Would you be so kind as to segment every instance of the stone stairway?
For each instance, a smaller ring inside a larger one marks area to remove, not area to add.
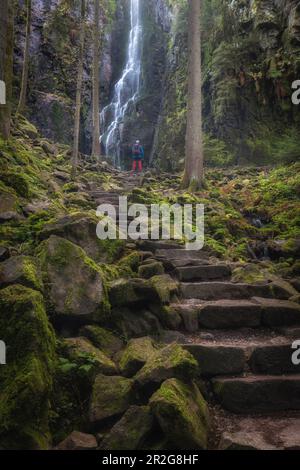
[[[231,281],[231,269],[229,265],[212,257],[205,251],[187,251],[174,242],[164,242],[144,240],[137,242],[138,248],[164,264],[165,271],[179,280],[181,296],[178,302],[171,304],[170,309],[180,315],[184,329],[184,335],[180,334],[180,343],[198,360],[205,385],[203,392],[211,404],[214,426],[211,448],[228,449],[300,449],[300,365],[292,364],[292,342],[300,338],[300,306],[290,301],[291,293],[286,286],[274,282],[266,284],[249,284],[235,283]],[[118,209],[119,196],[123,191],[108,192],[91,189],[90,194],[97,205],[107,203],[114,205]],[[128,191],[135,186],[136,181],[128,176],[127,187]]]
[[[214,411],[216,427],[215,433],[218,437],[214,445],[220,448],[237,449],[300,448],[300,365],[292,364],[292,342],[299,338],[300,306],[288,300],[291,294],[284,284],[271,283],[263,285],[232,283],[230,266],[209,257],[209,253],[188,251],[181,249],[160,249],[154,250],[154,257],[163,263],[166,270],[180,280],[181,299],[170,307],[173,311],[180,314],[186,332],[182,345],[198,360],[203,377],[208,387],[208,395]],[[283,431],[290,428],[298,433],[292,440]],[[263,435],[261,426],[266,426]],[[277,438],[271,431],[278,433]]]

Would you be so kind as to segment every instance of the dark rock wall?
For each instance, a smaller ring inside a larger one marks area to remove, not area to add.
[[[32,0],[32,6],[33,10],[30,52],[30,64],[27,114],[32,121],[46,137],[67,144],[72,143],[75,95],[76,91],[77,63],[78,42],[80,31],[80,2],[71,2],[67,0]],[[81,135],[81,150],[88,153],[91,145],[91,106],[92,42],[93,2],[87,0],[87,8],[84,74]],[[99,38],[103,54],[100,66],[101,74],[101,85],[102,97],[109,93],[109,89],[112,78],[111,49],[110,50],[112,33],[111,18],[114,13],[112,9],[105,12],[101,11],[101,20],[104,30],[103,36]],[[26,15],[24,0],[18,0],[17,4],[15,32],[14,79],[14,94],[17,101],[19,92],[22,68]],[[119,0],[120,5],[126,1]],[[113,7],[115,3],[109,3]]]

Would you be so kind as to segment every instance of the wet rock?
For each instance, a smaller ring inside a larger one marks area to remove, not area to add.
[[[7,365],[0,367],[1,394],[0,421],[1,447],[8,449],[49,449],[49,425],[48,421],[50,396],[52,392],[52,381],[56,362],[55,349],[55,336],[46,314],[42,295],[38,292],[20,285],[12,285],[0,290],[0,324],[1,338],[8,346]]]
[[[192,354],[194,358],[198,361],[199,366],[202,376],[209,376],[237,374],[242,373],[245,367],[247,359],[246,353],[243,348],[226,346],[216,345],[184,344],[183,347]]]
[[[150,402],[151,409],[164,433],[169,443],[173,446],[172,448],[185,450],[194,449],[207,449],[207,439],[209,427],[209,413],[206,403],[197,386],[193,383],[188,385],[174,378],[164,382],[159,390],[151,397]]]
[[[158,275],[151,278],[150,282],[155,291],[157,296],[159,299],[160,303],[165,304],[169,304],[173,299],[179,292],[179,285],[178,281],[174,280],[170,275],[167,274],[163,275]]]
[[[224,432],[220,441],[219,450],[276,450],[276,447],[267,442],[262,432],[254,434],[250,433],[246,430],[231,433],[229,432]]]
[[[81,328],[80,333],[91,341],[93,345],[100,349],[106,354],[110,357],[112,357],[122,349],[124,345],[123,340],[113,333],[103,328],[96,325],[88,325]]]
[[[151,431],[153,426],[153,417],[148,406],[131,406],[127,411],[122,418],[111,430],[108,435],[106,435],[101,443],[100,448],[102,450],[107,450],[111,451],[116,450],[120,451],[123,450],[135,450],[141,448],[145,440]]]
[[[17,196],[11,192],[7,191],[1,191],[0,206],[0,213],[12,212],[16,210]]]
[[[135,381],[137,385],[144,393],[148,395],[160,386],[163,381],[174,377],[185,380],[194,378],[199,372],[198,363],[189,352],[185,351],[182,347],[176,344],[171,344],[158,351],[150,358],[142,369],[135,375]]]
[[[72,358],[76,358],[82,354],[89,354],[93,359],[95,363],[95,367],[98,372],[107,375],[117,375],[118,370],[114,362],[108,357],[99,349],[94,346],[86,339],[82,337],[78,337],[76,338],[69,338],[65,340],[65,341],[68,346],[68,355]]]
[[[213,386],[215,394],[223,407],[235,413],[254,413],[289,410],[291,409],[296,410],[300,410],[300,375],[273,376],[267,376],[263,375],[234,378],[219,378],[213,379]]]
[[[73,431],[64,441],[57,445],[56,450],[65,451],[71,451],[96,450],[98,446],[95,436],[88,434],[82,433],[77,431]]]
[[[184,330],[191,333],[198,331],[199,328],[198,309],[192,306],[184,304],[172,304],[170,307],[171,310],[178,315],[179,315],[182,320],[183,326],[184,326]]]
[[[149,281],[144,280],[140,279],[119,279],[111,283],[109,291],[109,296],[112,307],[117,307],[128,306],[136,304],[146,304],[152,300],[158,300],[158,298],[155,294],[155,292]]]
[[[139,267],[138,273],[139,277],[147,279],[149,279],[154,276],[164,274],[164,268],[161,262],[152,261],[154,262],[144,264]]]
[[[130,406],[134,397],[133,392],[133,380],[122,377],[114,376],[110,377],[102,375],[97,375],[93,388],[89,412],[89,416],[90,422],[94,425],[99,424],[106,420],[123,414]]]
[[[263,324],[267,326],[278,327],[283,326],[298,325],[300,321],[300,308],[298,304],[294,302],[288,301],[283,301],[275,299],[255,298],[253,300],[257,302],[261,306],[262,312],[262,320]]]
[[[3,246],[1,246],[0,249],[0,262],[7,260],[10,256],[9,249],[7,247]]]
[[[0,215],[0,223],[2,222],[15,221],[19,221],[23,218],[17,212],[11,211],[7,211],[9,212],[1,212]]]
[[[287,299],[291,296],[290,291],[290,287],[285,284],[279,284],[278,282],[274,282],[267,284],[251,284],[222,282],[207,282],[197,283],[181,283],[181,291],[184,298],[189,299],[199,299],[211,301],[224,299],[229,300],[244,299],[248,299],[252,297],[259,297],[272,298]]]
[[[67,182],[70,178],[70,175],[68,173],[61,171],[57,170],[53,172],[53,176],[58,179],[65,182],[66,180]]]
[[[56,236],[52,236],[39,246],[38,252],[41,263],[47,289],[47,295],[53,311],[57,315],[72,320],[84,323],[94,320],[100,320],[108,311],[108,305],[102,279],[101,271],[86,255],[84,251],[78,246],[62,238]]]
[[[14,256],[8,259],[0,264],[0,284],[4,286],[11,284],[17,283],[38,290],[43,290],[43,284],[41,278],[41,273],[37,267],[34,259],[28,256],[21,255],[19,256]]]
[[[245,300],[217,300],[219,301],[204,303],[198,307],[199,323],[202,327],[212,329],[229,328],[252,327],[258,327],[261,323],[261,315],[262,315],[260,306],[252,302]]]
[[[121,356],[119,364],[121,373],[127,377],[131,377],[135,375],[146,363],[153,355],[156,351],[152,338],[147,337],[130,340],[127,346]]]
[[[251,355],[249,362],[251,369],[254,373],[263,374],[272,374],[274,375],[290,373],[300,373],[300,365],[294,365],[291,360],[292,350],[290,341],[286,341],[285,344],[263,345],[255,347],[254,351]]]
[[[182,333],[175,331],[163,330],[158,337],[158,339],[161,343],[168,344],[174,343],[183,344],[187,341],[186,336]]]
[[[70,215],[57,219],[56,221],[45,224],[39,235],[40,240],[44,240],[48,238],[52,235],[55,235],[66,239],[78,245],[85,250],[88,256],[96,260],[106,261],[108,258],[107,248],[105,248],[97,237],[96,233],[96,229],[98,221],[96,217],[88,216],[82,213]],[[123,243],[116,239],[115,244],[112,240],[112,248],[116,248],[116,253],[120,251]]]
[[[116,330],[120,332],[124,337],[129,338],[140,337],[157,334],[161,331],[162,327],[157,317],[150,312],[145,309],[139,307],[134,310],[130,310],[126,308],[116,308],[112,310],[112,321],[115,326]]]
[[[45,211],[49,209],[51,205],[51,203],[49,200],[39,201],[41,200],[36,200],[22,207],[23,212],[27,215],[35,214],[40,212],[41,211]]]

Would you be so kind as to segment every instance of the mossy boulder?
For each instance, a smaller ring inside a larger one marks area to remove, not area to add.
[[[204,399],[195,383],[187,384],[177,379],[173,378],[164,382],[158,391],[151,397],[150,402],[151,409],[172,448],[185,450],[202,449],[206,449],[209,427],[209,413],[207,405]]]
[[[151,357],[140,371],[136,374],[135,379],[136,385],[145,394],[150,394],[155,390],[166,380],[170,378],[176,378],[184,380],[194,379],[199,373],[198,363],[190,353],[177,344],[173,343],[159,350]]]
[[[98,445],[97,441],[94,435],[87,434],[76,431],[73,431],[68,437],[58,444],[55,450],[72,451],[95,450],[97,449]]]
[[[170,305],[152,304],[151,303],[150,308],[150,309],[153,314],[157,316],[163,327],[169,329],[174,330],[179,330],[182,324],[182,319],[180,315],[177,310]]]
[[[150,281],[151,285],[155,291],[156,295],[159,299],[160,303],[165,304],[169,304],[172,300],[179,292],[179,283],[168,274],[162,275],[157,275],[151,278]]]
[[[131,377],[137,373],[146,363],[153,355],[156,351],[153,340],[149,337],[144,337],[130,340],[121,357],[119,365],[121,373],[127,377]]]
[[[154,421],[149,406],[131,406],[126,412],[119,422],[118,421],[108,434],[103,440],[100,445],[101,450],[117,451],[126,450],[134,450],[141,449],[146,439],[153,428]]]
[[[39,235],[40,239],[44,240],[48,238],[52,235],[62,237],[68,240],[84,249],[88,256],[97,261],[110,261],[117,257],[121,252],[124,246],[125,242],[124,240],[101,240],[97,238],[96,229],[99,221],[95,215],[79,213],[65,216],[45,224]]]
[[[18,126],[21,132],[25,134],[27,136],[32,139],[36,139],[38,136],[38,131],[34,124],[33,124],[23,117],[23,116],[18,118]]]
[[[162,330],[162,326],[156,316],[146,309],[138,306],[133,309],[123,308],[113,308],[111,315],[111,319],[116,330],[118,330],[123,337],[127,339],[133,338],[137,338],[150,335],[156,335]]]
[[[89,418],[92,425],[96,425],[104,422],[111,418],[121,416],[129,407],[133,402],[134,396],[133,389],[134,381],[123,377],[115,376],[106,376],[101,374],[96,377],[93,388],[89,412]]]
[[[65,340],[68,347],[68,354],[71,360],[78,358],[83,355],[89,355],[95,364],[96,371],[105,375],[116,375],[118,371],[116,366],[114,362],[108,357],[99,349],[92,345],[86,338],[80,337],[74,338],[69,338]]]
[[[110,283],[109,294],[109,298],[112,306],[116,307],[129,306],[136,304],[146,304],[151,301],[160,301],[154,289],[151,285],[149,281],[144,280],[140,279],[119,279]]]
[[[8,186],[14,189],[15,191],[20,197],[29,198],[30,194],[29,184],[28,183],[26,179],[22,174],[14,172],[3,172],[1,175],[1,180]]]
[[[79,192],[74,194],[75,193],[66,194],[64,198],[64,203],[66,207],[71,208],[75,208],[79,210],[84,209],[92,209],[94,206],[94,202],[90,199],[89,195],[83,192]]]
[[[21,284],[34,289],[39,290],[43,290],[43,284],[41,278],[41,273],[37,267],[33,258],[28,256],[21,255],[12,257],[0,264],[0,285],[6,286],[10,284],[16,283]]]
[[[55,336],[46,314],[41,293],[20,285],[13,285],[0,290],[0,324],[1,338],[7,346],[7,365],[0,367],[0,447],[6,449],[45,449],[49,447],[50,439],[48,424],[49,398],[52,387],[52,377],[56,361],[55,348]]]
[[[172,279],[170,275],[157,275],[148,280],[136,278],[132,279],[119,279],[111,283],[110,288],[109,295],[112,306],[130,306],[136,304],[147,305],[148,303],[167,304],[171,302],[171,301],[178,292],[179,285],[177,281]]]
[[[14,190],[11,190],[3,185],[2,185],[0,189],[0,213],[15,211],[17,210],[17,203],[18,199],[16,194]]]
[[[106,290],[103,281],[103,277],[100,269],[86,254],[80,247],[62,238],[56,236],[52,236],[39,246],[38,253],[41,262],[50,309],[56,315],[75,320],[84,324],[90,321],[100,321],[104,319],[109,311],[109,305],[107,299]]]
[[[147,279],[149,279],[154,276],[164,274],[164,268],[162,263],[161,262],[153,261],[154,262],[144,264],[139,267],[138,272],[139,277]]]
[[[96,325],[88,325],[83,327],[80,331],[81,334],[90,340],[92,344],[103,351],[107,356],[112,357],[117,353],[123,348],[124,344],[123,340],[115,334],[108,330]]]

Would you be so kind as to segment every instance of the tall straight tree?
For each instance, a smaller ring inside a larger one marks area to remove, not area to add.
[[[30,41],[31,29],[32,7],[32,0],[27,0],[27,11],[26,30],[26,34],[24,54],[22,75],[21,88],[18,107],[16,112],[21,114],[25,111],[26,101],[28,82],[29,62],[29,55]]]
[[[203,147],[202,124],[202,84],[201,61],[201,28],[200,24],[201,10],[201,0],[189,0],[188,9],[188,96],[187,123],[185,153],[185,171],[183,179],[183,187],[193,190],[197,190],[202,184],[204,174],[203,161]]]
[[[75,176],[77,170],[78,162],[79,139],[80,127],[81,103],[83,76],[84,51],[85,35],[85,23],[86,7],[85,0],[81,0],[81,15],[80,32],[78,54],[77,84],[76,87],[76,103],[75,107],[74,128],[73,139],[72,162],[72,176]]]
[[[93,100],[93,111],[92,109],[93,117],[93,125],[92,148],[92,156],[99,160],[101,156],[100,133],[100,98],[99,93],[100,79],[99,75],[100,53],[100,35],[99,0],[94,0],[94,14],[93,37]]]
[[[13,7],[14,3],[10,0],[1,0],[0,3],[0,78],[1,82],[0,84],[1,88],[0,119],[0,134],[4,139],[8,139],[10,134],[11,100],[12,96],[13,55],[14,31],[13,25],[14,23],[14,14]]]

